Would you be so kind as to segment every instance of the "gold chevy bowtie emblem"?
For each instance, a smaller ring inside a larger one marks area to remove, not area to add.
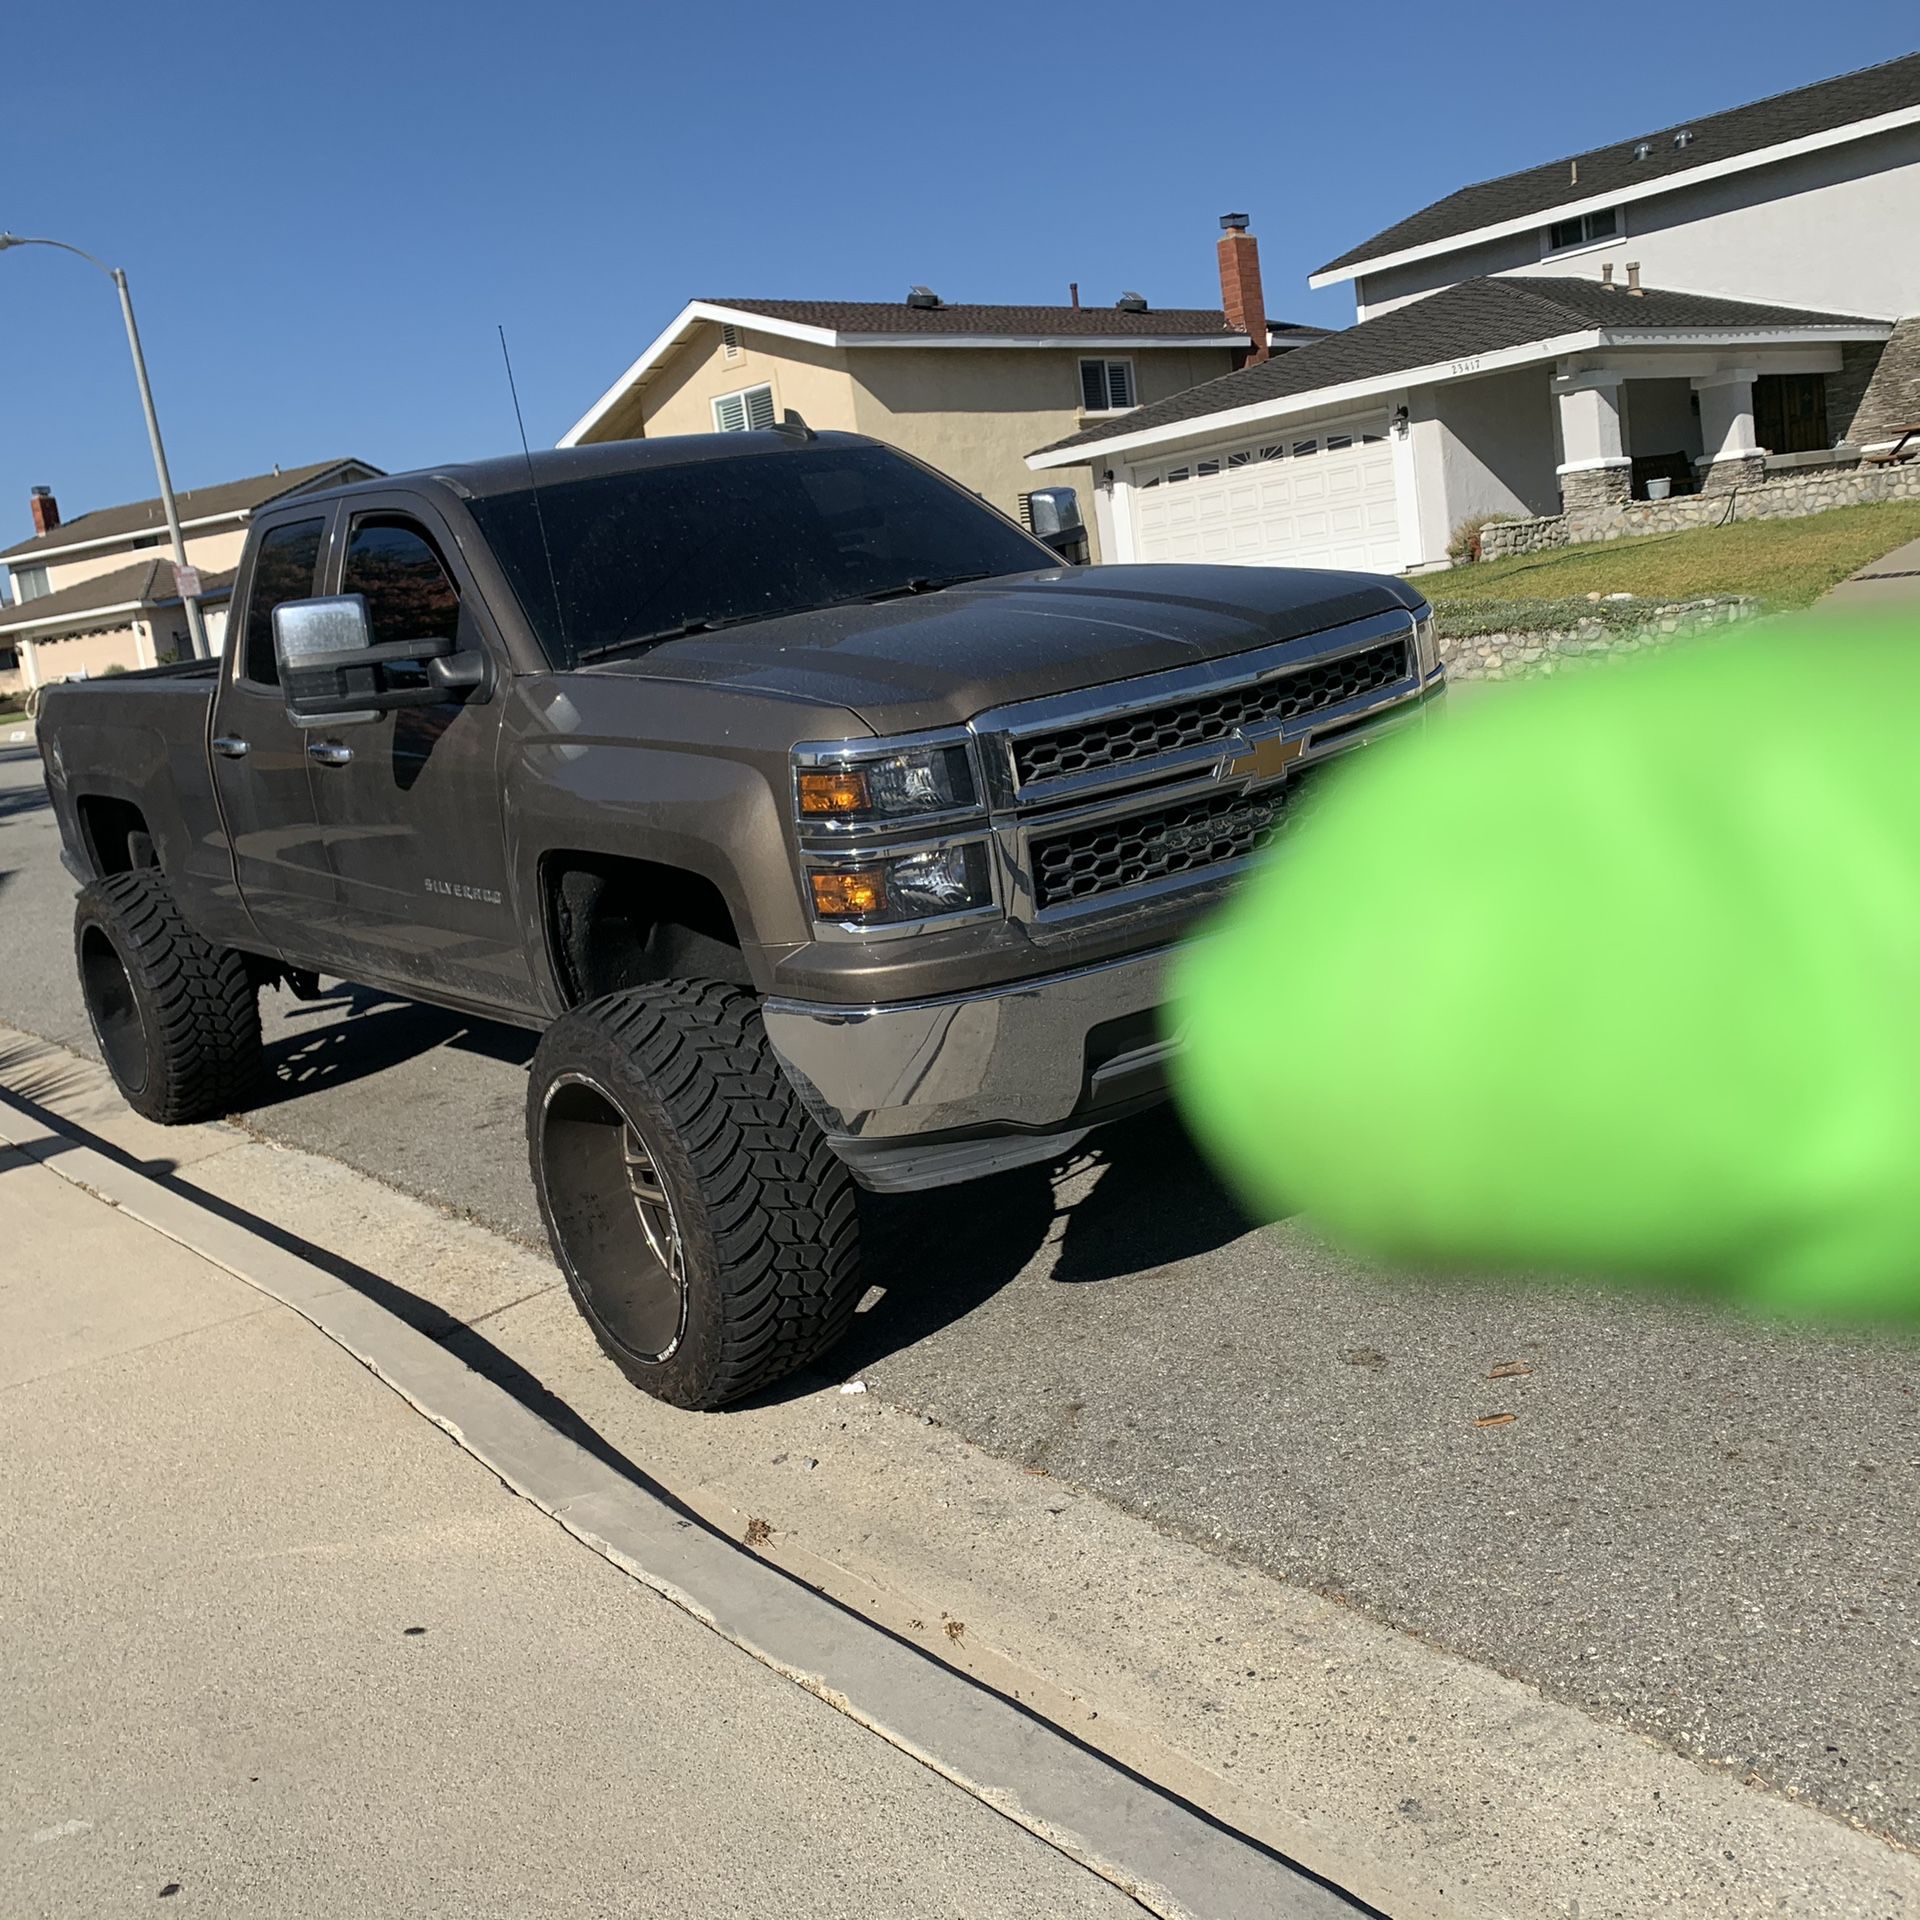
[[[1278,778],[1302,755],[1304,739],[1274,736],[1259,741],[1248,751],[1226,762],[1221,775],[1222,780],[1246,780],[1260,784]]]

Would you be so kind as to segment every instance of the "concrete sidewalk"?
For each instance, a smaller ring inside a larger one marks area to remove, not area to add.
[[[1920,601],[1920,540],[1915,540],[1895,549],[1866,566],[1823,595],[1819,604],[1857,610],[1888,609]]]
[[[35,1161],[0,1147],[0,1698],[0,1911],[12,1919],[149,1911],[157,1896],[209,1914],[1123,1915],[1134,1901],[711,1632],[571,1539],[295,1313]]]

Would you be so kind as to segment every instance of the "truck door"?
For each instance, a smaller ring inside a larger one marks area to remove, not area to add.
[[[278,956],[311,966],[321,959],[321,930],[337,916],[336,881],[313,807],[309,784],[309,734],[288,720],[279,684],[271,612],[278,602],[314,595],[335,508],[328,505],[261,518],[238,580],[212,719],[211,756],[214,786],[232,855],[234,877],[244,909],[261,935],[262,945]]]
[[[338,593],[364,595],[374,644],[442,637],[493,659],[496,685],[429,705],[396,708],[370,723],[311,733],[313,804],[338,881],[337,940],[352,966],[373,981],[501,1006],[537,1010],[540,1004],[509,887],[502,781],[498,769],[505,659],[498,634],[448,528],[415,497],[371,495],[350,499],[338,533]]]

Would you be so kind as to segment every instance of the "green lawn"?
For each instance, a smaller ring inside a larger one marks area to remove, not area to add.
[[[1632,593],[1643,603],[1685,600],[1712,594],[1744,594],[1775,608],[1800,608],[1865,564],[1920,535],[1920,500],[1848,507],[1799,519],[1736,523],[1726,527],[1579,545],[1531,557],[1491,561],[1420,577],[1418,583],[1436,609],[1443,632],[1459,635],[1554,628],[1595,616],[1628,626],[1645,607],[1623,602],[1591,604],[1587,594]]]

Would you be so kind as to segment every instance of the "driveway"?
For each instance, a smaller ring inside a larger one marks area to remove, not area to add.
[[[1910,1345],[1757,1326],[1579,1286],[1536,1290],[1388,1277],[1327,1249],[1303,1223],[1249,1231],[1165,1115],[1113,1129],[1094,1152],[962,1190],[870,1204],[866,1218],[869,1276],[887,1292],[832,1364],[885,1398],[1261,1571],[1316,1590],[1588,1710],[1912,1843],[1920,1841],[1920,1370]],[[262,1135],[322,1153],[532,1244],[540,1239],[520,1138],[527,1036],[344,990],[313,1006],[266,996],[267,1033],[281,1097],[246,1119]],[[0,748],[0,1018],[89,1052],[67,950],[70,893],[32,756]]]

